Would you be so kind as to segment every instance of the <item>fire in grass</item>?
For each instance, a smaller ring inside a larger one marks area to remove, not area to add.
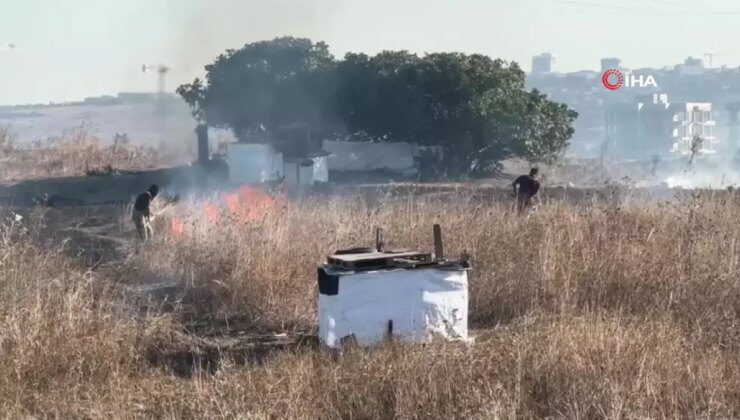
[[[271,213],[287,208],[289,201],[282,195],[273,196],[263,189],[258,187],[246,185],[236,190],[220,194],[218,198],[213,200],[205,200],[197,213],[187,216],[173,216],[170,220],[170,232],[175,238],[184,235],[193,224],[186,223],[186,219],[190,219],[194,222],[200,220],[210,224],[218,224],[226,221],[239,224],[247,225],[260,223]]]

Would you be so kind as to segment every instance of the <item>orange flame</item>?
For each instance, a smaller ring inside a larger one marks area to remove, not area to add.
[[[183,234],[185,228],[184,223],[181,219],[177,217],[173,217],[171,220],[171,231],[174,236],[179,236]]]
[[[218,201],[206,201],[203,205],[202,217],[210,224],[215,224],[220,223],[225,210],[231,220],[243,223],[254,223],[262,221],[271,212],[280,207],[285,207],[287,204],[282,197],[275,198],[260,188],[246,185],[235,191],[223,193]],[[175,236],[179,236],[183,234],[185,230],[185,224],[182,219],[174,217],[171,222],[171,233]],[[218,204],[220,202],[225,208]]]
[[[210,202],[206,202],[204,205],[204,213],[208,222],[213,223],[217,223],[220,221],[221,215],[220,209],[215,205]]]
[[[225,202],[229,212],[233,215],[239,212],[240,208],[239,197],[237,193],[226,193],[224,197]]]
[[[228,210],[231,216],[238,221],[246,223],[261,221],[277,206],[277,200],[264,191],[250,186],[244,186],[235,192],[225,194],[224,199]]]

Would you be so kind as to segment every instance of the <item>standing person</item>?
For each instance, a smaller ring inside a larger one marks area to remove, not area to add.
[[[145,241],[153,238],[153,229],[151,225],[151,205],[152,201],[157,195],[159,191],[159,187],[156,185],[151,185],[148,190],[137,196],[132,213],[132,220],[135,226],[140,239]]]
[[[523,175],[516,178],[512,184],[515,196],[517,197],[517,210],[520,215],[522,213],[532,205],[532,198],[535,197],[539,190],[541,184],[536,179],[539,171],[538,168],[531,168],[529,175]]]

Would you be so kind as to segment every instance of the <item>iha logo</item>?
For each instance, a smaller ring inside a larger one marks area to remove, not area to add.
[[[619,70],[615,69],[609,69],[603,73],[602,77],[602,81],[605,87],[609,90],[613,91],[618,89],[623,86],[624,80],[623,74]]]
[[[613,91],[617,90],[624,86],[629,88],[636,87],[642,88],[647,87],[657,87],[657,83],[652,75],[635,75],[628,73],[623,74],[622,72],[616,69],[609,69],[602,74],[602,82],[606,89]]]

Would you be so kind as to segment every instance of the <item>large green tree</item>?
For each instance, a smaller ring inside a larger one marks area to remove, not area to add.
[[[571,125],[577,114],[563,105],[550,101],[537,91],[524,91],[525,75],[517,65],[479,55],[466,55],[457,53],[431,54],[421,57],[402,51],[398,52],[383,52],[373,57],[349,53],[337,67],[337,96],[339,116],[350,132],[364,132],[372,138],[388,141],[411,141],[427,146],[437,146],[442,152],[432,163],[436,168],[449,175],[481,174],[496,169],[502,160],[512,157],[522,157],[532,161],[551,160],[566,148],[573,131]]]
[[[307,39],[285,37],[269,41],[255,42],[237,50],[230,50],[216,58],[214,63],[206,66],[206,82],[196,79],[193,83],[180,86],[177,91],[193,108],[196,118],[213,126],[232,129],[239,139],[246,142],[284,142],[294,138],[295,134],[313,130],[321,131],[313,137],[319,139],[332,119],[330,113],[333,108],[330,102],[334,99],[332,76],[335,62],[325,43],[314,43]],[[288,150],[294,145],[282,145]]]
[[[181,86],[177,91],[193,106],[195,115],[209,124],[233,129],[241,141],[268,141],[283,145],[292,152],[314,149],[320,139],[332,137],[369,139],[373,141],[414,142],[439,151],[435,158],[428,160],[441,174],[457,176],[482,174],[496,169],[502,160],[512,157],[522,157],[532,161],[554,160],[566,147],[573,133],[572,124],[577,114],[564,105],[549,101],[541,92],[524,90],[524,74],[517,64],[492,59],[486,56],[455,53],[428,54],[422,57],[403,51],[386,51],[373,56],[349,53],[339,62],[331,56],[326,45],[305,39],[280,38],[275,40],[250,44],[237,51],[228,51],[207,68],[206,83],[197,79],[191,84]]]

